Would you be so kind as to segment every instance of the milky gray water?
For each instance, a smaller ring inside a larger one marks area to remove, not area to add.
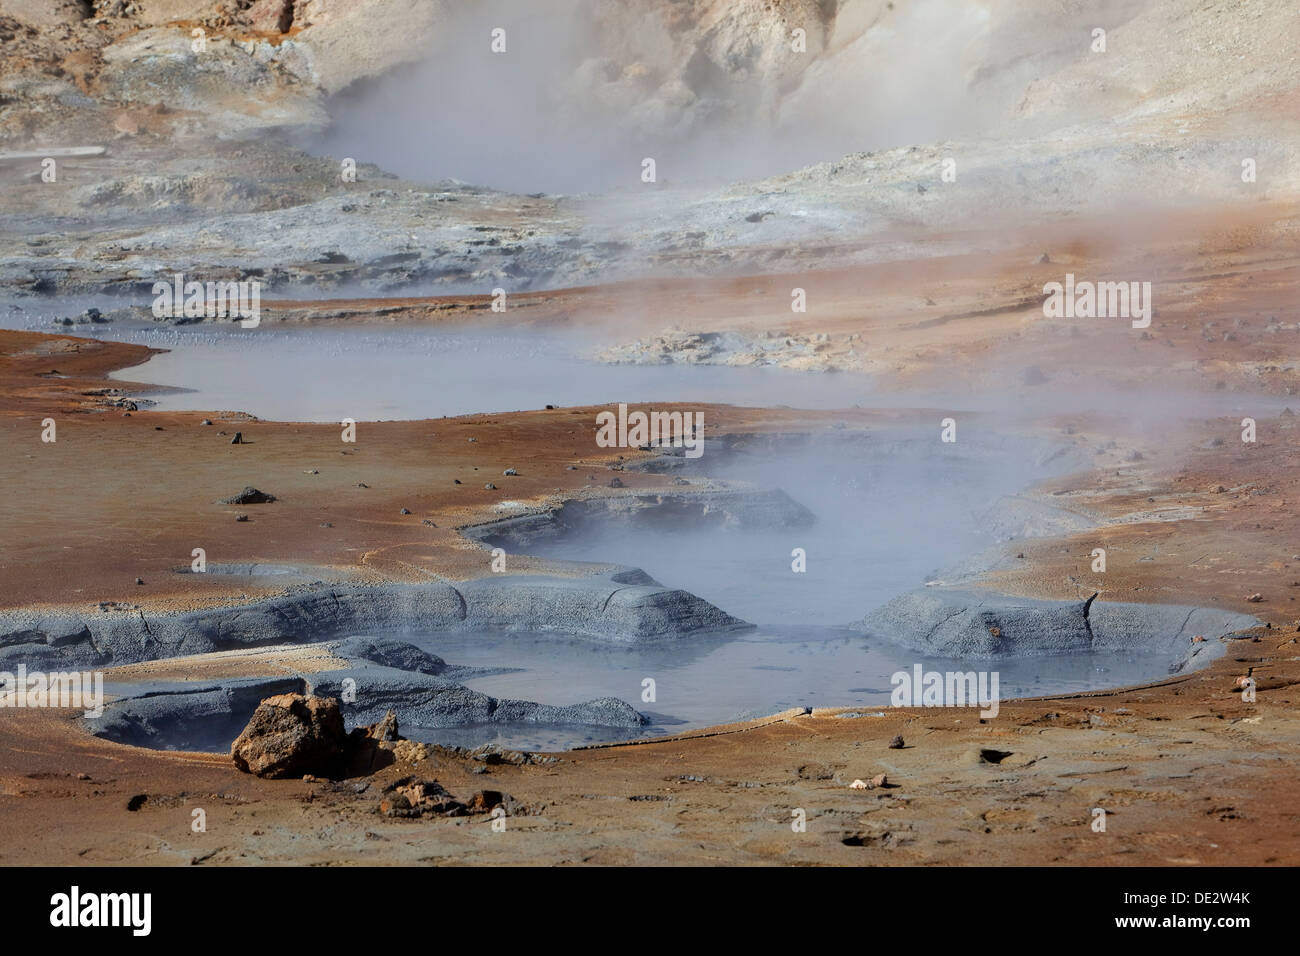
[[[936,670],[987,669],[989,665],[923,658],[884,639],[869,639],[847,626],[895,595],[923,585],[943,569],[995,543],[979,520],[990,504],[1049,473],[1026,449],[992,456],[956,456],[936,439],[891,452],[814,450],[778,456],[700,460],[705,474],[783,489],[817,516],[813,526],[794,530],[713,532],[595,529],[581,537],[548,541],[533,552],[570,560],[619,563],[642,568],[666,586],[683,588],[758,626],[754,631],[725,639],[693,638],[639,650],[562,637],[513,634],[414,635],[410,639],[454,664],[508,670],[468,681],[470,687],[495,695],[563,705],[606,695],[624,699],[652,717],[647,733],[673,732],[766,714],[793,706],[852,706],[870,714],[889,704],[890,675],[919,663]],[[172,349],[114,377],[171,387],[151,394],[159,409],[237,410],[276,420],[316,421],[413,419],[560,405],[693,401],[822,408],[876,405],[866,377],[750,368],[602,365],[582,357],[587,339],[525,330],[490,333],[398,327],[230,330],[226,329],[94,326],[70,331]],[[1142,655],[1081,656],[998,663],[1002,698],[1119,685],[1163,676],[1169,661]],[[411,738],[472,745],[489,741],[531,749],[552,749],[620,736],[607,728],[523,726],[442,730],[404,726]],[[806,553],[807,571],[791,570],[794,548]],[[655,700],[642,700],[643,680],[655,681]],[[974,709],[953,716],[975,721]]]

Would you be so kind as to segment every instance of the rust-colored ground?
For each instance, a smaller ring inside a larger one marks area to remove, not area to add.
[[[87,737],[66,712],[8,711],[0,722],[0,863],[476,862],[489,863],[878,863],[1293,864],[1300,859],[1300,813],[1297,809],[1300,553],[1300,433],[1291,417],[1260,413],[1258,443],[1241,444],[1236,419],[1194,421],[1171,431],[1142,427],[1111,411],[1068,415],[1079,435],[1116,438],[1093,471],[1052,481],[1040,493],[1099,521],[1090,533],[1014,544],[1015,563],[989,580],[1007,592],[1065,597],[1100,589],[1107,599],[1191,603],[1246,610],[1271,624],[1206,670],[1152,687],[1073,698],[1004,703],[997,719],[981,724],[974,711],[912,710],[848,719],[817,711],[678,740],[573,752],[551,764],[470,771],[472,764],[443,753],[345,785],[264,781],[237,773],[224,757],[144,752]],[[489,556],[457,535],[456,526],[491,517],[503,498],[541,504],[575,494],[607,494],[609,451],[594,447],[593,409],[563,409],[407,423],[360,424],[356,445],[342,444],[337,425],[282,424],[214,414],[133,412],[107,406],[105,371],[143,362],[145,349],[57,336],[0,332],[2,606],[123,601],[149,606],[188,606],[255,596],[215,579],[173,575],[202,546],[210,562],[251,560],[330,567],[342,578],[482,575]],[[1294,325],[1299,262],[1293,217],[1278,214],[1229,222],[1215,216],[1152,228],[1127,243],[1039,238],[1013,253],[794,277],[670,283],[548,293],[524,311],[530,321],[656,331],[663,327],[800,329],[863,337],[870,370],[884,387],[996,386],[1003,371],[1034,363],[1054,377],[1050,388],[1226,391],[1285,397],[1300,388],[1295,331],[1266,332],[1269,322]],[[1182,278],[1158,304],[1150,339],[1102,319],[1051,326],[1029,300],[1037,287],[1067,270],[1097,274],[1176,270]],[[486,787],[505,790],[535,810],[498,832],[476,819],[393,822],[375,812],[382,782],[413,771],[436,777],[458,797]],[[809,412],[707,407],[710,432],[936,420],[933,410]],[[265,673],[280,651],[144,666],[150,674]],[[232,507],[214,503],[250,483],[280,497],[273,505]],[[1060,431],[1061,414],[1018,408],[1026,428]],[[1244,704],[1232,683],[1253,667],[1259,699]],[[810,314],[788,313],[791,284],[810,289]],[[309,672],[318,652],[289,648],[281,660]],[[629,488],[664,486],[664,477],[621,472]],[[851,791],[848,783],[884,772],[889,788]],[[1090,573],[1092,548],[1108,549],[1107,574]],[[484,320],[483,309],[451,309],[439,318]],[[1108,809],[1106,833],[1092,831],[1092,807]],[[44,417],[57,420],[58,442],[40,441]],[[192,809],[206,810],[207,833],[191,832]],[[807,832],[792,832],[792,810],[806,810]],[[295,303],[301,319],[327,307]],[[1009,754],[990,764],[981,750]],[[237,429],[251,444],[228,444]],[[909,746],[886,748],[895,733]]]

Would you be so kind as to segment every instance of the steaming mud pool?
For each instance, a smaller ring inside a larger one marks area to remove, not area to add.
[[[1130,685],[1205,662],[1186,657],[1185,627],[1228,630],[1249,620],[1187,608],[1090,610],[1090,602],[1038,607],[988,607],[953,590],[993,568],[1007,539],[1080,530],[1090,523],[1076,515],[1030,504],[1019,493],[1038,479],[1088,464],[1073,451],[1041,439],[990,430],[969,419],[960,444],[938,443],[933,424],[733,442],[711,438],[701,459],[665,456],[644,467],[676,475],[684,497],[645,495],[630,509],[601,516],[580,508],[466,531],[484,546],[544,558],[587,583],[550,582],[555,613],[533,628],[534,596],[492,578],[447,588],[453,615],[429,629],[393,608],[442,598],[328,596],[329,626],[314,623],[310,594],[301,606],[236,611],[216,629],[225,639],[245,626],[249,647],[284,641],[283,620],[301,624],[292,643],[380,637],[410,649],[352,661],[358,687],[386,689],[367,704],[345,709],[351,724],[377,718],[391,700],[407,738],[436,743],[541,750],[686,731],[802,707],[854,707],[844,718],[868,721],[891,704],[892,675],[923,671],[997,673],[999,699]],[[519,332],[505,340],[409,330],[267,334],[254,349],[229,335],[168,330],[173,351],[118,376],[188,389],[155,394],[161,408],[236,408],[278,420],[411,419],[543,405],[658,400],[848,408],[867,393],[862,379],[798,375],[772,369],[612,368],[578,358],[565,340]],[[297,689],[333,692],[346,671],[292,680],[282,678],[195,685],[109,685],[119,698],[93,730],[115,740],[162,748],[225,750],[261,696]],[[48,660],[87,664],[106,647],[137,648],[130,627],[178,635],[169,656],[208,651],[189,620],[123,620],[100,634],[101,622],[15,620],[0,627],[0,646],[41,636]],[[672,605],[658,639],[643,641],[644,613]],[[106,334],[154,343],[155,332],[120,329]],[[589,619],[585,626],[565,627],[575,599]],[[373,601],[378,609],[340,614],[347,601]],[[381,617],[382,631],[353,625]],[[505,628],[491,607],[510,607]],[[891,605],[909,594],[922,596],[915,605]],[[1006,629],[1006,646],[983,646]],[[632,619],[612,618],[622,601]],[[977,721],[977,707],[953,716]]]

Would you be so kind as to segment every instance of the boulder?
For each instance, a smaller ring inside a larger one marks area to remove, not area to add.
[[[283,694],[261,701],[248,724],[232,745],[231,756],[239,770],[267,778],[300,777],[307,774],[325,776],[336,773],[342,765],[347,738],[338,700],[298,694]]]

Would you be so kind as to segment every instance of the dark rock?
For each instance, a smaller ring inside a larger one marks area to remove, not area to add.
[[[903,749],[905,745],[904,739],[901,735],[897,735],[892,738],[888,745],[889,749]]]
[[[521,807],[517,801],[509,794],[494,790],[481,790],[473,794],[466,803],[466,811],[470,814],[478,814],[489,813],[497,807],[502,807],[510,816]]]
[[[230,505],[239,505],[269,503],[277,500],[274,495],[264,493],[251,486],[246,486],[241,492],[226,499],[222,500],[218,503]]]

